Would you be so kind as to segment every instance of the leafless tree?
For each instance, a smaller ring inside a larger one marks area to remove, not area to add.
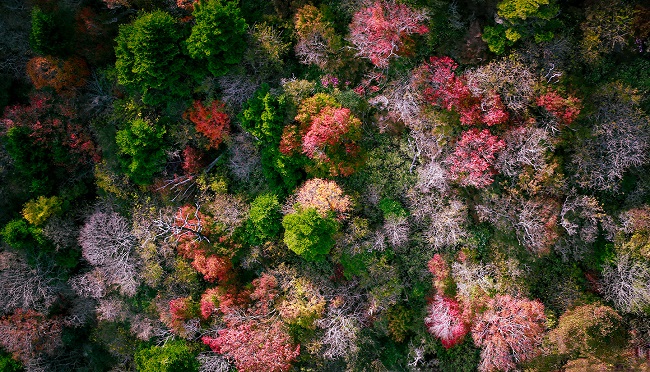
[[[31,268],[19,255],[8,252],[0,252],[0,315],[8,313],[18,308],[29,309],[33,309],[39,311],[46,311],[55,300],[57,293],[61,288],[56,279],[49,277],[47,269],[41,267]]]
[[[517,127],[505,133],[504,138],[506,145],[505,149],[498,154],[495,168],[505,175],[511,177],[515,177],[520,174],[523,168],[529,166],[536,170],[540,170],[546,165],[545,156],[546,152],[552,149],[547,132],[542,129],[528,126]]]
[[[61,250],[77,246],[78,229],[72,220],[73,219],[56,216],[49,218],[43,228],[43,234],[49,241],[53,243],[58,250]]]
[[[628,169],[647,164],[650,147],[650,118],[638,107],[638,97],[634,91],[620,85],[610,85],[602,90],[594,99],[595,111],[587,118],[592,124],[591,137],[577,144],[572,161],[577,176],[577,180],[582,186],[600,190],[608,190],[617,191],[620,186],[620,182]]]
[[[435,249],[439,249],[445,246],[452,246],[467,235],[466,227],[468,215],[467,208],[460,200],[449,198],[444,198],[436,192],[429,194],[422,194],[413,189],[407,195],[412,215],[416,223],[422,227],[424,231],[424,235],[427,240]]]
[[[612,301],[618,309],[626,312],[641,313],[650,306],[650,266],[647,262],[640,259],[636,259],[628,254],[618,254],[613,262],[604,268],[602,281],[605,298]]]
[[[360,325],[359,321],[355,316],[346,314],[338,307],[330,307],[326,316],[315,323],[325,331],[321,339],[321,343],[325,346],[325,350],[323,356],[333,359],[341,357],[350,357],[358,352],[357,340],[360,329]]]
[[[535,77],[528,67],[518,60],[512,59],[502,59],[471,70],[465,73],[469,87],[474,96],[479,97],[486,95],[493,91],[497,92],[500,96],[505,106],[510,110],[516,112],[520,112],[526,109],[529,103],[534,97],[534,87],[537,82]]]
[[[200,365],[199,372],[227,372],[231,370],[232,366],[230,362],[222,355],[211,351],[200,353],[197,357]]]
[[[139,283],[137,279],[136,258],[133,251],[135,240],[128,222],[125,218],[114,212],[95,211],[87,220],[80,233],[79,242],[82,248],[82,255],[89,263],[101,271],[107,282],[118,287],[122,294],[129,295],[135,294]]]
[[[469,300],[478,293],[491,293],[499,289],[499,284],[497,280],[498,274],[497,267],[492,264],[475,263],[468,260],[454,263],[451,269],[452,276],[457,287],[458,297]]]
[[[391,245],[395,248],[401,247],[408,242],[408,238],[410,230],[408,219],[404,216],[389,216],[384,223],[383,230],[388,241],[390,245]]]
[[[252,81],[248,78],[244,76],[228,74],[218,78],[218,84],[222,92],[221,100],[226,103],[236,108],[241,107],[241,105],[253,96],[259,84]]]
[[[108,293],[110,283],[107,283],[107,279],[105,276],[104,270],[96,268],[88,272],[73,277],[67,282],[79,296],[99,299],[104,297]]]
[[[229,147],[228,162],[228,167],[232,174],[237,180],[244,181],[248,181],[255,173],[260,174],[261,170],[261,159],[258,150],[249,134],[245,133],[237,133],[232,138],[232,142]]]

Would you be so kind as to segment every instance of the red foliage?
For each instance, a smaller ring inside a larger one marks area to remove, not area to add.
[[[48,354],[52,354],[61,343],[62,322],[54,319],[47,319],[41,314],[32,310],[17,309],[13,314],[0,318],[0,346],[7,351],[13,354],[13,357],[26,364],[29,360],[33,359],[42,353]]]
[[[580,99],[570,96],[567,98],[563,98],[553,90],[549,90],[547,93],[537,98],[537,105],[545,108],[550,113],[561,121],[564,125],[569,125],[576,119],[580,112],[581,108]]]
[[[539,353],[542,339],[544,334],[546,319],[544,313],[544,306],[540,302],[514,298],[508,295],[497,296],[489,301],[487,310],[478,316],[471,330],[475,345],[482,347],[480,370],[485,371],[503,370],[508,371],[513,370],[517,364],[531,359]]]
[[[215,287],[208,289],[202,294],[200,302],[200,312],[203,319],[206,320],[213,314],[219,310],[219,306],[220,288]]]
[[[407,44],[409,35],[428,33],[429,29],[424,24],[428,18],[424,12],[415,10],[404,4],[383,0],[377,0],[371,5],[360,10],[354,14],[350,27],[351,41],[357,47],[359,55],[370,59],[373,64],[379,67],[387,67],[390,57],[409,49]]]
[[[169,305],[171,315],[173,321],[179,321],[186,320],[193,317],[192,301],[190,297],[183,297],[170,300]]]
[[[302,138],[302,151],[310,158],[327,166],[331,175],[349,176],[354,172],[357,165],[360,149],[356,142],[360,137],[361,122],[346,108],[337,108],[327,106],[312,118],[311,125]]]
[[[196,253],[192,262],[192,266],[200,273],[203,275],[205,280],[209,282],[213,282],[217,280],[220,282],[225,282],[231,279],[234,276],[232,263],[228,258],[215,255],[211,255],[207,256],[201,253]]]
[[[255,289],[250,295],[251,299],[256,301],[254,308],[251,310],[258,315],[266,315],[270,313],[272,304],[279,294],[277,289],[278,283],[276,278],[272,275],[263,273],[261,277],[253,281],[252,283]]]
[[[273,372],[288,371],[291,367],[291,363],[298,357],[300,350],[300,346],[293,346],[290,337],[283,328],[282,322],[276,321],[267,323],[254,320],[245,320],[232,325],[228,328],[219,331],[216,338],[205,336],[201,340],[214,351],[225,355],[233,360],[238,371],[246,372],[259,371],[266,371]]]
[[[193,174],[197,173],[206,166],[206,162],[204,158],[204,153],[197,149],[188,145],[185,148],[183,152],[183,161],[182,168],[186,174]]]
[[[424,86],[423,93],[426,101],[433,105],[442,107],[447,110],[456,110],[459,114],[461,123],[467,125],[485,124],[489,126],[504,123],[510,118],[499,95],[493,91],[484,96],[474,96],[471,92],[464,76],[458,76],[455,72],[459,65],[448,57],[430,57],[429,63],[425,64],[414,71],[417,81]]]
[[[495,154],[506,146],[504,141],[493,135],[487,129],[481,130],[474,128],[463,133],[460,140],[457,144],[455,151],[448,159],[451,163],[450,171],[453,178],[459,182],[462,186],[473,186],[478,188],[482,188],[490,185],[493,181],[492,177],[496,172],[492,166],[495,160]]]
[[[281,153],[285,155],[290,156],[294,154],[301,149],[301,136],[299,127],[296,125],[288,125],[284,127],[280,143],[279,149]]]
[[[26,106],[17,105],[6,108],[3,119],[0,123],[4,125],[0,130],[3,134],[12,127],[25,127],[31,130],[30,136],[37,145],[53,151],[58,146],[62,146],[68,149],[70,153],[74,155],[69,164],[59,164],[63,166],[73,167],[92,160],[99,161],[99,155],[87,127],[78,122],[75,110],[64,103],[56,103],[50,95],[43,93],[37,93],[30,96],[30,105]]]
[[[205,136],[210,142],[210,147],[217,148],[229,132],[230,128],[230,120],[224,109],[224,104],[217,100],[212,101],[209,106],[204,106],[203,103],[197,100],[190,109],[186,112],[185,116],[194,124],[197,131]]]
[[[469,328],[462,318],[462,313],[460,309],[459,304],[456,300],[448,297],[436,296],[429,306],[428,317],[424,320],[429,332],[441,340],[442,344],[445,348],[450,348],[460,343],[468,332]]]

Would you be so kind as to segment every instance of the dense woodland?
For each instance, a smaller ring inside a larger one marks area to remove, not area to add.
[[[650,5],[644,0],[117,0],[1,0],[0,13],[0,371],[214,371],[265,372],[288,371],[650,371]]]

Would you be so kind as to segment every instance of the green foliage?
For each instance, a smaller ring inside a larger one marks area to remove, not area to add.
[[[25,369],[15,360],[10,355],[0,351],[0,371],[7,372],[20,372]]]
[[[260,244],[274,238],[279,234],[281,227],[281,221],[280,204],[276,195],[270,193],[266,193],[258,196],[251,204],[248,221],[248,225],[251,243],[256,244]]]
[[[388,321],[388,329],[391,336],[396,342],[403,342],[411,328],[411,324],[413,323],[413,315],[414,315],[412,310],[400,305],[392,308],[388,311],[387,315]]]
[[[2,230],[2,236],[5,242],[10,246],[15,249],[26,251],[34,251],[38,245],[45,243],[45,239],[42,234],[42,229],[30,225],[23,218],[10,221]]]
[[[37,6],[32,9],[31,18],[31,23],[30,44],[32,49],[36,54],[45,55],[58,55],[65,54],[68,48],[71,31],[68,25],[70,20],[62,14],[50,13],[44,12]]]
[[[131,24],[121,26],[116,41],[115,51],[116,55],[116,65],[118,82],[132,92],[140,94],[143,102],[150,105],[157,105],[188,96],[190,91],[185,79],[186,65],[181,46],[182,33],[179,25],[171,15],[163,11],[155,11],[151,13],[144,13]]]
[[[37,226],[41,225],[49,218],[54,215],[61,213],[63,202],[59,197],[55,196],[50,197],[40,196],[36,199],[33,199],[29,201],[24,205],[22,213],[24,218],[31,224]]]
[[[164,346],[154,346],[139,350],[135,354],[135,362],[137,370],[141,372],[189,372],[198,371],[198,362],[195,357],[190,351],[185,341],[180,340],[166,343]]]
[[[300,158],[286,156],[279,151],[279,146],[287,115],[288,101],[285,95],[278,96],[271,94],[269,85],[263,84],[261,88],[245,103],[242,111],[239,116],[240,123],[244,129],[255,137],[261,153],[263,172],[271,188],[279,193],[284,194],[295,187],[302,178],[304,173],[300,171],[303,162]]]
[[[117,132],[116,137],[116,142],[119,148],[120,160],[123,170],[128,177],[135,183],[139,185],[146,185],[151,183],[153,175],[160,170],[166,159],[165,152],[163,146],[163,137],[166,132],[164,126],[155,125],[140,118],[131,121],[126,128]]]
[[[61,177],[61,168],[54,167],[50,162],[54,154],[46,152],[42,147],[35,146],[28,127],[13,127],[8,130],[4,139],[7,152],[13,160],[14,171],[28,186],[31,193],[36,194],[45,194],[50,192],[54,184],[54,179]]]
[[[559,7],[554,0],[503,0],[498,5],[498,15],[502,18],[502,22],[493,26],[485,26],[482,38],[487,43],[490,50],[497,55],[503,54],[507,46],[511,46],[518,41],[532,38],[539,43],[552,40],[554,36],[553,31],[560,26],[559,22],[554,19],[559,13]]]
[[[444,348],[440,342],[436,340],[434,345],[437,358],[440,362],[440,372],[471,372],[476,371],[480,360],[480,350],[475,346],[471,337],[465,337],[463,342],[449,349]]]
[[[332,236],[338,231],[338,224],[333,218],[324,218],[320,216],[315,208],[308,208],[297,212],[286,215],[283,219],[282,223],[285,230],[284,241],[288,248],[308,261],[322,261],[333,246],[335,242]]]
[[[404,217],[408,215],[408,213],[403,207],[400,202],[389,198],[385,198],[380,201],[378,205],[380,209],[381,209],[383,213],[385,218],[392,216],[397,217]]]
[[[240,61],[246,45],[245,40],[245,35],[247,28],[246,22],[242,17],[236,3],[223,0],[203,0],[195,4],[193,13],[196,22],[186,43],[190,57],[198,60],[207,62],[207,67],[211,74],[218,76],[226,74],[230,68],[237,65]]]

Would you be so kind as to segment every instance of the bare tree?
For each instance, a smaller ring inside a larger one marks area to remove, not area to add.
[[[625,312],[640,313],[650,306],[650,265],[645,261],[634,258],[627,254],[618,254],[612,263],[606,266],[603,270],[603,290],[606,299],[611,300],[617,308]]]
[[[200,365],[199,372],[227,372],[231,370],[232,364],[221,354],[210,351],[200,353],[197,357]]]
[[[546,164],[545,157],[546,152],[552,149],[547,132],[542,129],[529,126],[517,127],[505,133],[503,138],[507,146],[498,154],[495,168],[503,174],[510,177],[515,177],[521,173],[524,167],[531,167],[535,170],[543,169]]]
[[[135,240],[128,222],[125,218],[114,212],[95,211],[87,220],[79,235],[79,242],[82,248],[82,255],[89,263],[101,271],[108,284],[117,286],[123,295],[134,295],[139,284],[137,279],[136,258],[133,251]]]
[[[576,145],[572,161],[578,182],[583,186],[598,190],[608,190],[617,191],[620,186],[620,182],[628,169],[647,164],[650,147],[650,118],[638,107],[639,98],[632,89],[619,85],[611,85],[604,88],[600,93],[595,96],[593,103],[596,109],[587,119],[592,123],[591,137],[584,140]]]
[[[323,356],[333,359],[341,357],[350,357],[358,352],[357,340],[360,329],[360,322],[355,316],[346,314],[339,308],[330,307],[326,316],[315,323],[325,331],[321,339],[321,343],[325,346],[325,350]]]
[[[392,245],[395,249],[403,246],[408,242],[408,238],[410,230],[408,219],[404,216],[395,216],[391,215],[385,220],[383,228],[384,233],[390,245]]]
[[[459,200],[451,198],[444,198],[439,194],[435,192],[430,194],[422,194],[412,189],[407,196],[414,221],[424,229],[424,235],[427,240],[435,249],[439,249],[445,246],[452,246],[467,235],[466,227],[467,223],[467,207]]]
[[[261,159],[258,150],[249,134],[245,133],[238,133],[233,136],[231,145],[229,146],[228,167],[234,177],[241,181],[246,181],[250,180],[251,176],[261,172]]]
[[[466,72],[464,76],[467,78],[467,83],[472,94],[477,97],[486,96],[493,91],[497,92],[500,96],[505,106],[510,110],[516,112],[524,111],[534,96],[534,87],[537,82],[533,73],[521,61],[514,59],[502,59]]]
[[[33,309],[39,311],[45,311],[55,301],[57,292],[61,289],[55,278],[48,277],[46,269],[40,267],[32,268],[18,255],[8,252],[0,252],[0,315],[8,313],[18,308],[29,309]]]

